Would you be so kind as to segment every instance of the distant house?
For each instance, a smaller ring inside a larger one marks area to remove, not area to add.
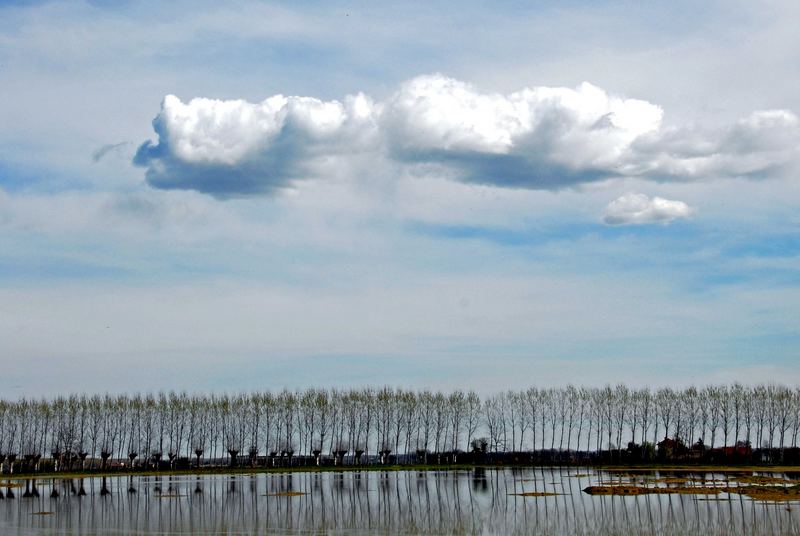
[[[662,441],[658,442],[657,445],[659,455],[668,457],[673,455],[676,449],[677,441],[674,440],[666,436]]]
[[[727,446],[712,449],[711,452],[713,456],[734,457],[750,457],[752,454],[752,449],[749,444],[745,445]]]
[[[657,444],[658,450],[658,455],[661,457],[671,458],[677,455],[682,454],[687,450],[683,442],[678,438],[673,439],[673,438],[666,437]]]

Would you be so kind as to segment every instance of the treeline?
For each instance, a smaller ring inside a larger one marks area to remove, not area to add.
[[[544,388],[510,391],[483,398],[472,391],[437,392],[396,389],[319,389],[227,395],[193,395],[176,392],[127,396],[78,396],[0,401],[0,470],[35,471],[46,465],[48,470],[103,469],[120,466],[162,468],[211,464],[252,465],[417,463],[500,462],[623,462],[684,459],[762,461],[782,461],[797,454],[797,438],[800,425],[800,389],[774,385],[745,386],[736,384],[682,389],[632,389],[625,386]]]

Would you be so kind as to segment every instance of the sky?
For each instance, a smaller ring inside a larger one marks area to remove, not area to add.
[[[683,385],[726,381],[800,383],[800,35],[796,30],[800,4],[791,1],[627,2],[418,2],[98,2],[0,1],[0,395],[11,398],[76,392],[215,391],[376,385],[492,392],[538,385]]]

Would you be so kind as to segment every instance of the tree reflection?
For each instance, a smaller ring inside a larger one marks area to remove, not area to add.
[[[705,535],[744,533],[750,534],[797,533],[800,515],[795,509],[754,501],[731,492],[709,500],[687,495],[589,496],[581,491],[585,486],[610,479],[635,482],[631,477],[613,476],[597,471],[542,467],[510,470],[477,468],[471,471],[400,471],[187,476],[153,477],[139,476],[35,480],[24,481],[19,494],[26,500],[14,501],[14,488],[6,484],[3,496],[6,523],[24,533],[40,531],[44,526],[52,533],[99,533],[110,527],[129,533],[162,533],[345,532],[414,533],[592,534],[701,532]],[[30,514],[50,511],[58,513],[45,519]],[[557,495],[524,496],[520,493],[557,493]]]

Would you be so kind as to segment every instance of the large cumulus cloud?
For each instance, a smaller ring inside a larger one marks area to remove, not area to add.
[[[362,151],[373,150],[378,137],[377,118],[372,101],[364,95],[349,96],[342,102],[333,101],[327,102],[312,98],[273,96],[256,105],[241,100],[227,101],[197,98],[185,103],[169,94],[163,101],[160,113],[152,123],[159,138],[157,144],[148,141],[140,146],[134,159],[135,164],[146,167],[146,178],[151,185],[158,188],[193,189],[222,196],[266,193],[286,185],[293,180],[324,174],[326,166],[334,166],[340,158],[351,158]]]
[[[662,109],[644,101],[611,97],[602,90],[586,82],[576,89],[538,87],[525,89],[507,96],[496,94],[480,94],[468,84],[439,76],[415,78],[403,85],[386,107],[382,121],[390,149],[395,157],[408,163],[430,162],[456,168],[460,178],[470,181],[522,188],[553,188],[596,179],[616,173],[620,158],[630,150],[631,143],[643,134],[657,130],[661,122]]]
[[[647,101],[618,97],[586,82],[575,88],[530,87],[507,95],[481,93],[469,84],[439,75],[428,75],[409,80],[388,98],[378,103],[362,94],[335,101],[277,95],[257,104],[196,98],[185,103],[176,97],[167,95],[153,124],[159,139],[141,144],[134,162],[146,168],[147,182],[158,188],[194,189],[220,196],[268,193],[301,179],[330,177],[332,171],[368,161],[368,171],[375,172],[388,163],[411,167],[421,166],[457,180],[515,188],[556,189],[611,177],[632,176],[664,181],[697,180],[714,177],[763,177],[795,168],[800,147],[800,123],[796,115],[786,110],[759,111],[723,129],[708,131],[696,127],[664,126],[662,108]]]

